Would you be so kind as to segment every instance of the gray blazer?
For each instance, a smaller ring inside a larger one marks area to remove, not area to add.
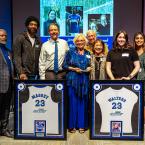
[[[1,48],[0,51],[0,93],[6,93],[8,91],[10,80],[10,75],[7,63],[4,57]],[[13,67],[12,65],[12,69],[13,71]]]

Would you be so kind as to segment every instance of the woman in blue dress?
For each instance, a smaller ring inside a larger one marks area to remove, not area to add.
[[[67,75],[66,75],[68,91],[69,102],[68,107],[69,105],[68,122],[68,127],[70,132],[72,133],[76,132],[76,129],[78,129],[80,133],[84,133],[85,131],[88,127],[88,97],[89,77],[89,72],[91,71],[90,62],[90,53],[84,49],[85,46],[87,41],[85,36],[82,34],[78,34],[74,39],[74,43],[76,47],[76,49],[75,50],[71,50],[67,53],[64,61],[63,68],[68,71]]]

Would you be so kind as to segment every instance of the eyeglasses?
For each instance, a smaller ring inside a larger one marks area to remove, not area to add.
[[[7,37],[7,35],[0,35],[0,36],[4,37],[3,36]]]

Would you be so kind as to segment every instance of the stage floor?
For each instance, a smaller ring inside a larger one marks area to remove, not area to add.
[[[44,140],[18,140],[6,137],[4,137],[0,136],[0,145],[145,145],[145,141],[120,141],[116,140],[118,141],[104,140],[89,140],[89,131],[87,131],[83,134],[81,134],[78,132],[71,134],[73,133],[68,133],[67,136],[67,141],[60,141]]]

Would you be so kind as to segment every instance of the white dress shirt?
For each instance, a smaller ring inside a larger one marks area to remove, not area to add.
[[[45,71],[48,70],[54,70],[54,61],[55,49],[55,45],[54,40],[51,39],[47,41],[48,42],[43,43],[40,54],[39,61],[39,71],[40,79],[44,80],[45,78]],[[62,64],[64,60],[66,52],[70,49],[69,48],[67,42],[65,40],[57,38],[59,39],[55,40],[57,41],[58,49],[58,64],[59,70],[62,70]]]

